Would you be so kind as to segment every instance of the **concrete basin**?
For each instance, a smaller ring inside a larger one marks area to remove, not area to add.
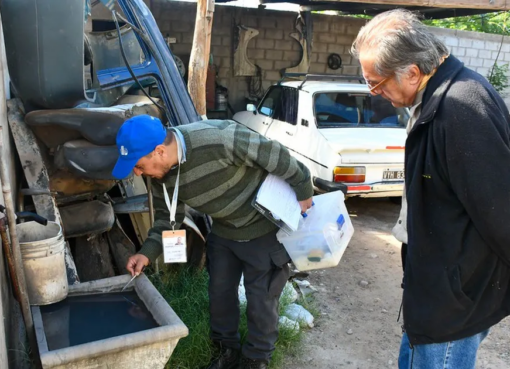
[[[188,336],[188,329],[144,274],[134,280],[125,291],[134,291],[152,316],[155,327],[135,332],[75,345],[70,342],[72,326],[66,319],[71,315],[67,306],[62,307],[57,319],[52,319],[40,311],[49,307],[32,306],[32,310],[41,360],[44,369],[50,368],[57,369],[163,369],[170,358],[180,338]],[[115,277],[69,286],[68,299],[79,296],[85,298],[89,296],[98,297],[97,294],[112,294],[120,291],[130,279],[129,274]],[[51,350],[50,345],[61,348]]]

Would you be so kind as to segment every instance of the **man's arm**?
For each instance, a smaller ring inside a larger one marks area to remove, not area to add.
[[[448,109],[455,112],[445,126],[445,146],[449,178],[455,193],[473,222],[474,226],[481,236],[501,259],[510,265],[510,250],[509,246],[510,230],[510,132],[508,111],[502,105],[498,106],[491,92],[477,90],[474,98],[470,102],[451,99],[445,102],[451,104]]]
[[[228,134],[224,134],[224,144],[227,151],[227,155],[232,157],[234,164],[239,165],[245,165],[253,167],[258,166],[270,173],[284,179],[294,189],[297,199],[301,203],[303,212],[311,206],[311,198],[313,195],[313,188],[309,171],[307,167],[290,155],[289,151],[282,145],[278,141],[270,140],[259,134],[248,129],[240,124],[232,123],[228,128]]]

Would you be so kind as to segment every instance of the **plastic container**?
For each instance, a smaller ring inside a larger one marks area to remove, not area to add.
[[[17,230],[24,269],[29,299],[31,305],[45,305],[57,302],[66,298],[68,293],[68,286],[65,262],[65,242],[60,225],[53,222],[48,222],[47,227],[33,221],[22,223],[17,225]]]
[[[336,191],[316,196],[313,197],[314,205],[307,213],[307,217],[301,219],[299,225],[298,229],[290,234],[285,233],[283,230],[278,231],[277,238],[285,247],[297,269],[302,271],[334,267],[338,264],[354,232],[353,226],[344,203],[344,194],[340,191]]]

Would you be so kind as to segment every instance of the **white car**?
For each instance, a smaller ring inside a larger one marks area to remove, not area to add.
[[[404,174],[404,149],[406,137],[405,126],[409,117],[408,109],[395,108],[380,96],[371,96],[365,83],[346,83],[347,76],[331,80],[333,76],[307,75],[305,81],[289,81],[281,82],[269,88],[258,107],[248,104],[247,110],[234,115],[232,119],[273,140],[277,140],[288,148],[293,155],[310,169],[316,191],[321,192],[341,190],[349,196],[376,197],[402,197]],[[352,81],[356,77],[347,77]]]

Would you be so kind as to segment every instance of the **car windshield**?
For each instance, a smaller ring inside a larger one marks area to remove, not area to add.
[[[401,128],[405,127],[408,117],[408,113],[406,109],[393,107],[390,102],[381,97],[380,95],[374,96],[364,93],[328,92],[326,93],[317,93],[314,97],[314,108],[317,125],[320,128],[355,127],[378,127]]]

